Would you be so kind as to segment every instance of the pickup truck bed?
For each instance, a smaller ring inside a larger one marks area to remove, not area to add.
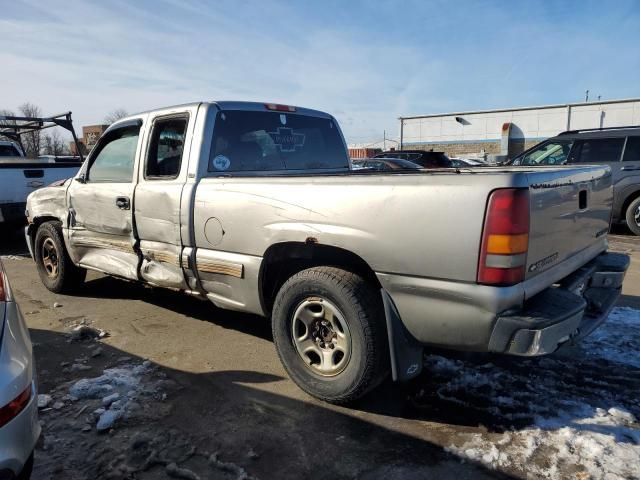
[[[311,110],[268,104],[221,102],[186,105],[140,114],[116,123],[107,131],[72,183],[37,191],[29,197],[27,237],[45,285],[53,291],[69,290],[80,281],[88,268],[127,279],[185,291],[211,300],[220,307],[271,316],[276,347],[289,374],[304,390],[320,398],[338,403],[353,400],[375,386],[390,368],[395,379],[408,379],[420,372],[424,346],[525,355],[550,354],[562,344],[587,333],[605,319],[619,293],[629,259],[606,252],[612,197],[610,169],[598,166],[531,168],[521,167],[431,170],[417,173],[350,171],[344,141],[332,116]],[[126,152],[109,171],[102,166],[102,150],[108,152],[111,164],[113,147]]]

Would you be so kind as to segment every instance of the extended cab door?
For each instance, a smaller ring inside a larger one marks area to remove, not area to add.
[[[142,120],[132,120],[110,129],[102,137],[94,148],[81,172],[74,180],[67,191],[68,219],[67,239],[70,247],[70,254],[75,261],[83,266],[133,280],[137,279],[138,254],[136,253],[132,211],[132,203],[135,186],[134,174],[141,143],[141,130]]]
[[[189,195],[183,195],[186,180],[191,137],[198,107],[185,108],[154,112],[148,119],[150,133],[147,144],[135,194],[134,216],[142,255],[141,276],[148,282],[158,286],[185,289],[189,289],[182,268],[182,255],[183,241],[181,234],[181,224],[189,224],[188,218],[182,218],[182,203],[190,204]]]

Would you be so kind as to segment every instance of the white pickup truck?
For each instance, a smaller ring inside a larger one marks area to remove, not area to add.
[[[524,167],[374,171],[351,169],[345,143],[335,118],[325,113],[293,106],[239,102],[203,102],[144,112],[116,122],[106,131],[73,181],[32,193],[28,199],[27,241],[43,283],[53,292],[71,291],[82,284],[87,269],[205,297],[217,306],[271,317],[275,347],[290,377],[305,391],[328,402],[342,403],[356,399],[377,385],[389,371],[398,380],[410,379],[421,371],[423,349],[428,346],[526,356],[550,354],[563,344],[588,334],[604,320],[620,292],[629,257],[606,252],[612,197],[611,172],[607,166]]]
[[[22,119],[26,117],[18,117],[0,116],[0,223],[23,223],[25,219],[26,200],[28,195],[38,189],[56,182],[71,178],[76,175],[81,165],[81,158],[69,156],[65,157],[43,156],[35,158],[27,158],[19,142],[20,137],[25,131],[32,132],[58,125],[53,120],[63,122],[65,126],[71,126],[70,114],[63,114],[53,117],[35,119],[31,118],[21,121],[15,119]],[[9,140],[2,140],[2,137],[14,138],[19,141]],[[2,124],[9,121],[14,123]]]

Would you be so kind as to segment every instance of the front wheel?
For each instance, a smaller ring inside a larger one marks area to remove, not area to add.
[[[631,202],[628,207],[626,213],[626,222],[630,230],[636,235],[640,235],[640,196]]]
[[[333,267],[316,267],[299,272],[286,281],[277,294],[272,317],[273,338],[280,358],[287,372],[295,383],[304,391],[321,400],[338,404],[351,402],[361,397],[381,382],[389,368],[388,345],[381,298],[377,290],[356,274]]]
[[[86,270],[75,265],[66,251],[59,222],[47,222],[40,225],[37,231],[34,244],[34,254],[40,279],[47,289],[56,293],[70,292],[78,288],[84,282],[86,275]]]

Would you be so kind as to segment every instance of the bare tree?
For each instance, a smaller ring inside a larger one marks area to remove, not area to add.
[[[43,140],[44,145],[43,148],[43,153],[45,154],[57,156],[64,155],[68,153],[68,149],[66,144],[64,140],[60,134],[59,134],[58,130],[54,128],[50,134],[44,135]]]
[[[106,124],[111,124],[129,115],[127,111],[121,108],[119,108],[114,110],[105,116],[104,120]]]
[[[26,151],[26,155],[29,157],[36,157],[40,154],[42,135],[40,131],[35,131],[21,135],[22,143]],[[40,107],[27,101],[19,107],[19,110],[24,117],[41,117],[42,113]]]
[[[7,116],[15,116],[15,114],[13,111],[6,109],[0,109],[0,117]],[[17,121],[13,120],[6,120],[0,119],[0,123],[2,124],[9,125],[15,125]],[[9,140],[8,138],[0,134],[0,140]]]

